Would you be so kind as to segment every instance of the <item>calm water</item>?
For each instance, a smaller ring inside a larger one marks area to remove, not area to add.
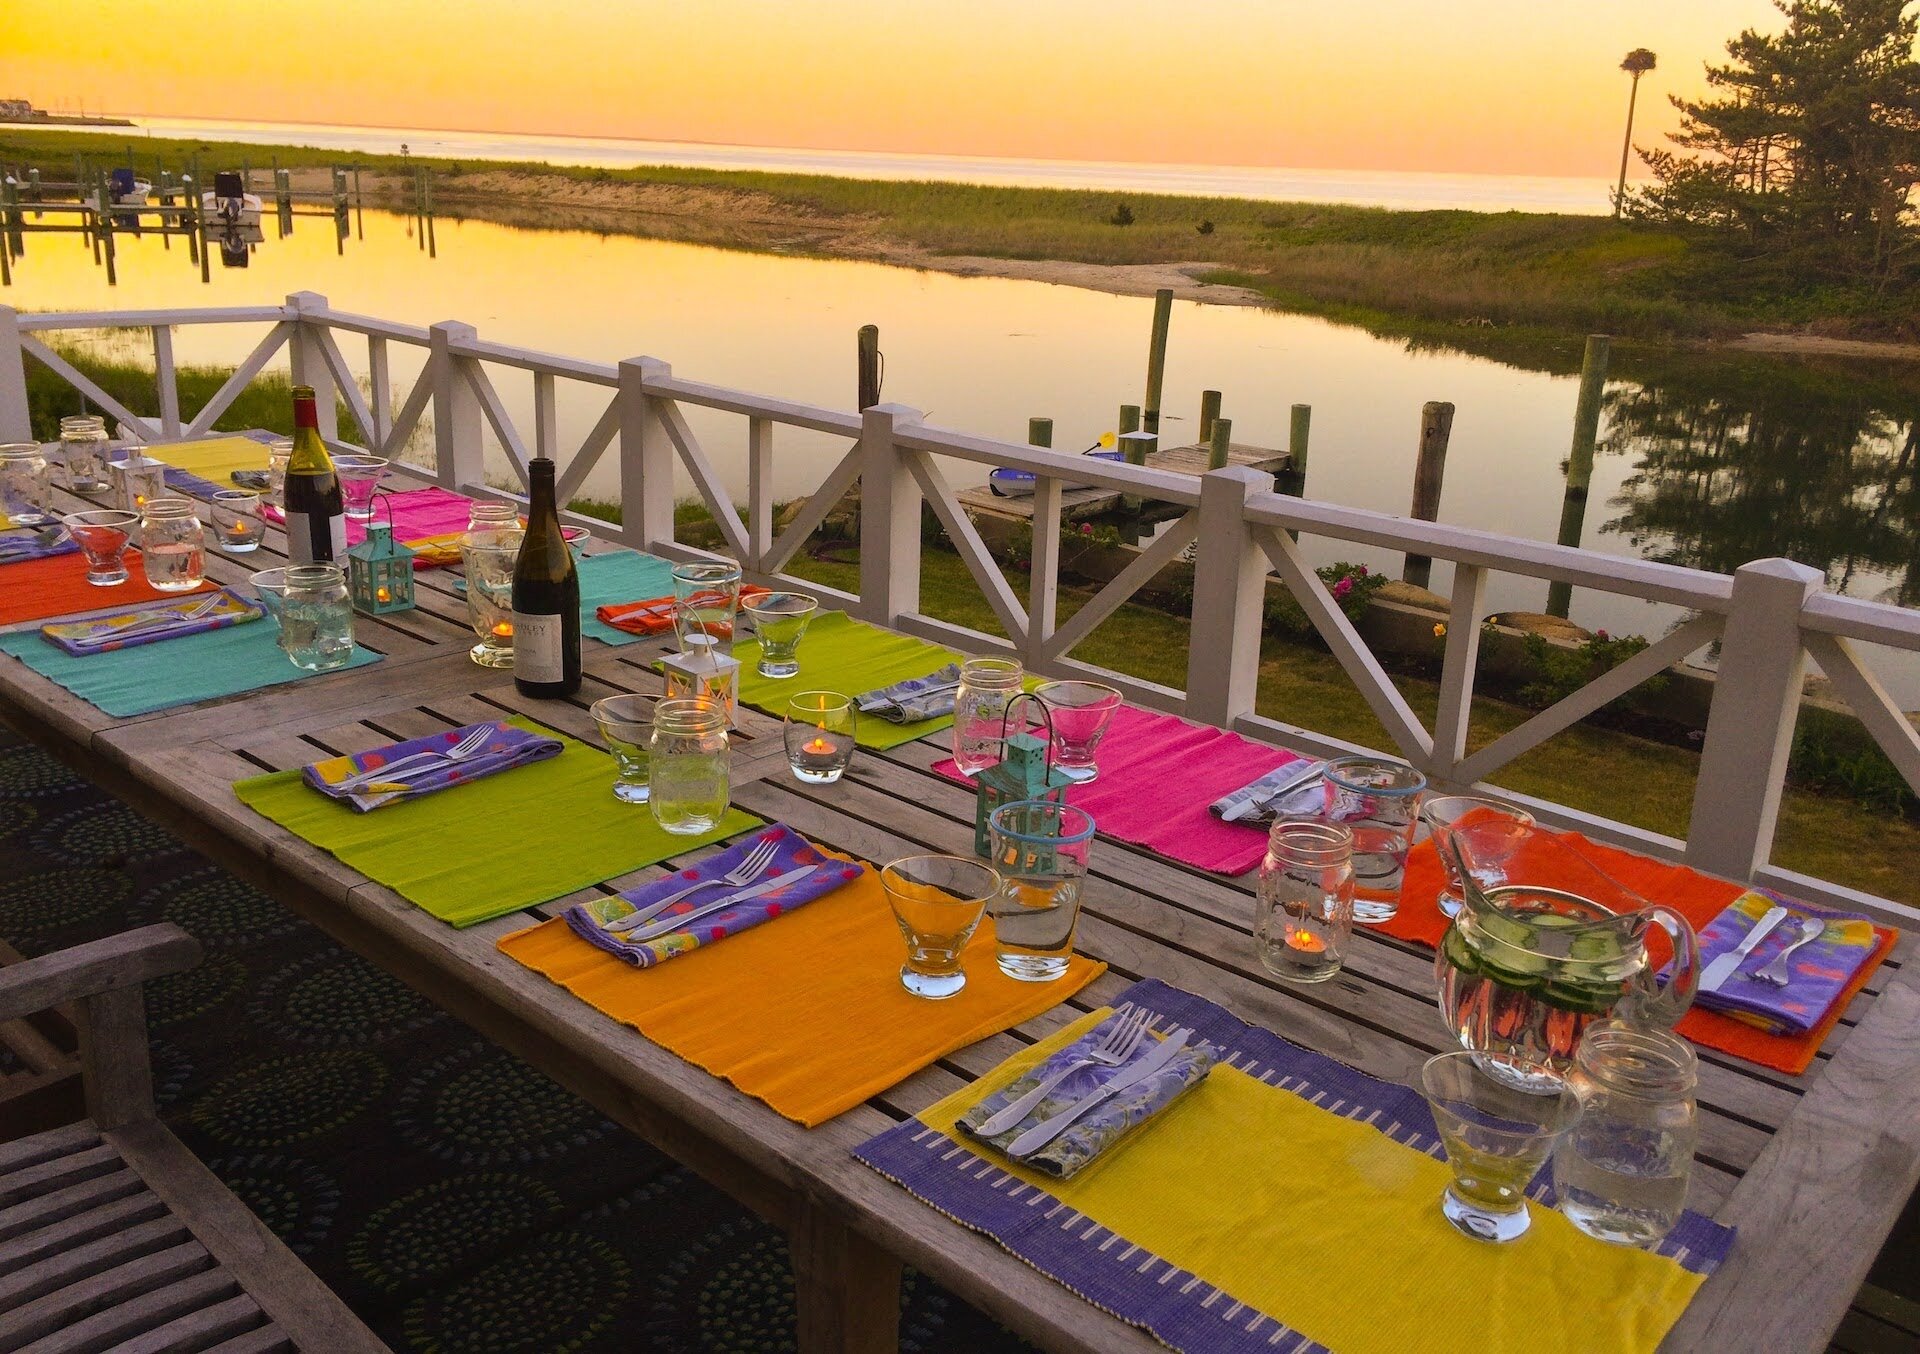
[[[437,222],[437,260],[420,252],[406,217],[368,212],[364,235],[337,254],[328,221],[302,218],[294,235],[259,245],[246,269],[218,269],[204,286],[180,243],[122,239],[119,287],[110,289],[77,237],[31,237],[6,303],[39,310],[274,303],[296,289],[323,292],[337,307],[419,324],[458,318],[493,340],[608,362],[641,354],[663,358],[685,377],[841,408],[854,405],[854,330],[866,322],[881,327],[887,398],[919,407],[942,426],[1023,441],[1029,415],[1052,416],[1059,448],[1082,448],[1111,426],[1117,406],[1140,400],[1151,301],[1038,283],[944,275],[866,263],[791,258],[576,231],[526,231],[480,222]],[[1586,519],[1586,546],[1722,570],[1756,557],[1785,553],[1826,569],[1836,586],[1859,596],[1913,601],[1920,530],[1920,399],[1848,374],[1795,382],[1774,364],[1694,358],[1611,383]],[[1403,513],[1409,501],[1421,402],[1441,398],[1457,404],[1440,518],[1449,523],[1553,540],[1560,521],[1576,381],[1452,351],[1417,351],[1319,320],[1250,308],[1178,303],[1173,318],[1162,436],[1190,439],[1202,388],[1221,388],[1238,441],[1283,446],[1292,402],[1313,406],[1311,496],[1345,504]],[[845,447],[841,440],[782,428],[775,435],[778,496],[808,493]],[[1671,608],[1577,592],[1572,618],[1617,633],[1662,634],[1676,616]],[[745,496],[745,419],[690,410],[693,426],[736,497]],[[261,331],[228,326],[179,330],[180,361],[234,364]],[[608,402],[606,392],[561,382],[561,443],[577,445]],[[531,376],[496,368],[496,384],[523,431],[531,428]],[[1496,576],[1491,606],[1541,610],[1545,585]],[[1321,563],[1343,558],[1398,572],[1393,552],[1308,540]],[[419,366],[412,349],[393,347],[394,383],[403,396]],[[611,455],[586,489],[609,498],[616,492]],[[1901,672],[1897,693],[1920,705],[1920,672]],[[341,336],[350,363],[364,365],[365,345]],[[956,484],[982,478],[956,464]]]

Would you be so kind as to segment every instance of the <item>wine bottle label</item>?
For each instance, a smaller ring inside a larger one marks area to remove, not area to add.
[[[531,614],[515,610],[513,617],[513,670],[516,678],[529,682],[558,683],[565,680],[562,616],[555,614]]]
[[[290,559],[296,563],[340,562],[345,560],[347,549],[344,517],[338,513],[319,518],[307,513],[288,510],[285,514],[285,528]]]

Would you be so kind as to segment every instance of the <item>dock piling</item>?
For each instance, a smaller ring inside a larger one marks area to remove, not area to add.
[[[1232,423],[1231,419],[1216,416],[1212,421],[1209,429],[1208,448],[1208,466],[1209,470],[1224,468],[1229,462],[1230,456]]]
[[[1123,405],[1119,409],[1116,430],[1116,437],[1121,437],[1140,430],[1141,412],[1139,405]]]
[[[1581,541],[1595,453],[1600,412],[1610,357],[1610,336],[1602,334],[1588,335],[1585,346],[1558,538],[1558,544],[1577,547]],[[1570,612],[1571,584],[1555,580],[1549,584],[1546,614],[1565,619]]]
[[[1419,447],[1410,516],[1425,521],[1437,521],[1443,481],[1445,460],[1455,408],[1452,402],[1430,401],[1422,406]],[[1431,559],[1423,555],[1408,553],[1402,573],[1403,581],[1424,589],[1430,585]]]
[[[1278,492],[1299,497],[1305,497],[1311,415],[1310,405],[1298,403],[1291,405],[1288,442],[1288,467],[1276,476],[1276,488]]]
[[[1053,420],[1049,417],[1030,417],[1028,424],[1028,444],[1036,447],[1051,448],[1053,444]]]
[[[864,410],[879,403],[881,398],[883,360],[879,347],[879,331],[876,325],[868,324],[858,328],[856,344],[858,410]]]
[[[1155,292],[1145,397],[1142,408],[1142,430],[1158,435],[1166,350],[1169,333],[1173,291],[1163,287]]]
[[[1210,444],[1214,420],[1219,417],[1222,401],[1222,393],[1217,390],[1204,390],[1201,395],[1198,436],[1197,441],[1202,444]]]
[[[1144,466],[1150,454],[1158,449],[1158,437],[1150,431],[1141,430],[1122,433],[1117,441],[1128,465]],[[1122,511],[1139,512],[1141,505],[1140,495],[1122,495],[1121,502]]]

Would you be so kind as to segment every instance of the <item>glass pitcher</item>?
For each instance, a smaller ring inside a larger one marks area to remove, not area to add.
[[[1657,1027],[1672,1027],[1690,1006],[1699,980],[1700,956],[1694,929],[1682,914],[1633,894],[1551,833],[1536,833],[1505,867],[1510,883],[1486,889],[1478,883],[1470,845],[1453,833],[1439,847],[1454,853],[1466,900],[1441,941],[1436,957],[1439,1006],[1448,1026],[1466,1049],[1483,1053],[1486,1070],[1521,1089],[1558,1091],[1589,1024],[1615,1017]],[[1653,926],[1669,933],[1674,957],[1663,980],[1644,940]],[[1553,882],[1551,886],[1524,882],[1530,877]]]

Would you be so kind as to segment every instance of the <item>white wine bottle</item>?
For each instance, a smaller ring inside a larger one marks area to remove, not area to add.
[[[295,432],[284,481],[285,528],[290,560],[297,564],[344,562],[347,547],[341,488],[332,461],[318,433],[315,390],[310,386],[296,386],[293,391]]]
[[[529,461],[530,496],[527,527],[515,565],[512,587],[513,627],[513,667],[517,691],[535,698],[557,698],[575,693],[581,684],[581,631],[579,579],[571,551],[561,531],[555,499],[555,464],[544,456]]]

